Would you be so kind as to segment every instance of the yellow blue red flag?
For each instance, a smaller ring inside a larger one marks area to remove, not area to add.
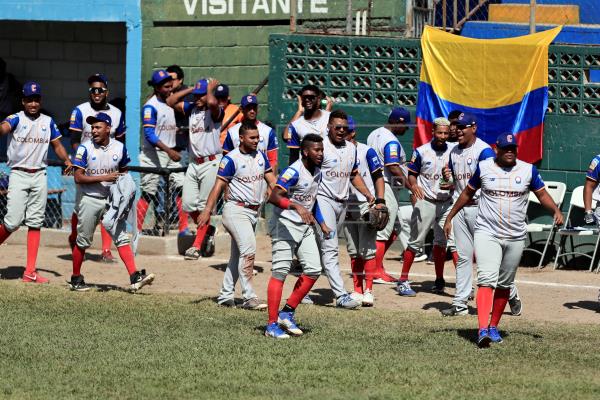
[[[473,39],[455,35],[426,26],[421,41],[423,62],[421,69],[416,115],[417,123],[414,139],[415,148],[431,140],[433,119],[447,115],[454,110],[475,114],[478,123],[477,136],[490,144],[494,143],[500,133],[514,133],[519,145],[519,158],[528,162],[536,162],[542,158],[542,145],[543,123],[548,103],[548,46],[560,31],[561,27],[525,36],[501,39]]]

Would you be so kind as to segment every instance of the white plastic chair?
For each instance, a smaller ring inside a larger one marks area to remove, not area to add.
[[[579,255],[590,259],[589,271],[593,271],[594,263],[600,242],[600,232],[599,228],[586,226],[584,227],[574,226],[572,222],[572,211],[577,208],[584,209],[583,196],[583,192],[584,186],[579,186],[574,189],[572,195],[568,212],[565,221],[565,225],[557,231],[560,238],[560,242],[557,254],[554,263],[554,269],[557,268],[559,260],[563,259],[567,256],[572,255]],[[594,246],[594,250],[591,256],[576,249],[582,246],[587,246],[591,245],[590,243],[574,244],[573,237],[589,236],[593,236],[597,236]],[[567,238],[570,238],[571,252],[564,252]],[[583,220],[577,222],[583,224]]]
[[[553,220],[552,223],[528,223],[527,228],[527,232],[530,246],[536,243],[545,242],[544,247],[542,251],[529,247],[525,248],[524,251],[533,252],[540,255],[540,260],[537,268],[542,268],[546,253],[551,242],[556,247],[555,239],[558,228]],[[566,190],[566,184],[562,182],[547,181],[549,182],[545,182],[546,190],[551,197],[558,208],[560,209],[563,203]],[[541,205],[536,195],[530,191],[528,201],[528,215],[531,211],[531,204]],[[532,235],[534,233],[541,233],[544,232],[548,232],[547,236],[534,241]]]

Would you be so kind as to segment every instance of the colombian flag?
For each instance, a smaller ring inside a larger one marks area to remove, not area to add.
[[[536,162],[542,158],[542,143],[543,123],[548,101],[548,46],[560,31],[561,27],[525,36],[502,39],[475,39],[458,36],[426,26],[421,41],[423,63],[421,69],[416,115],[417,123],[414,139],[415,148],[431,140],[432,123],[435,118],[448,115],[453,109],[474,114],[478,121],[477,136],[491,145],[499,133],[514,133],[519,145],[519,159],[529,162]]]

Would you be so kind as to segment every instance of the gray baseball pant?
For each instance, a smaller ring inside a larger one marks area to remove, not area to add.
[[[177,162],[170,159],[168,155],[164,151],[156,150],[151,150],[143,149],[139,156],[140,166],[146,167],[167,168],[177,168],[182,167],[181,162]],[[152,173],[142,173],[140,185],[141,191],[153,195],[157,193],[160,180],[160,175]],[[173,185],[174,188],[178,188],[182,187],[184,179],[184,174],[180,172],[169,174],[169,184]]]
[[[93,241],[94,233],[98,224],[99,224],[106,209],[107,199],[95,197],[80,193],[75,211],[78,219],[77,230],[77,237],[76,242],[77,246],[83,249],[89,248]],[[116,247],[120,247],[130,243],[130,236],[126,230],[126,220],[120,220],[117,225],[115,235],[110,234]]]
[[[295,254],[302,267],[303,273],[306,275],[317,278],[320,274],[322,270],[320,253],[317,242],[317,237],[313,226],[302,223],[296,223],[285,218],[281,218],[274,214],[269,222],[269,228],[272,241],[272,277],[283,282],[290,271],[293,258]]]
[[[215,182],[221,157],[219,156],[214,160],[199,164],[194,161],[191,161],[186,171],[183,183],[182,200],[182,205],[183,211],[190,213],[196,211],[200,211],[204,210],[209,195]]]
[[[22,223],[31,228],[38,229],[43,226],[45,211],[47,200],[47,173],[45,169],[33,173],[12,169],[10,175],[7,197],[7,210],[4,220],[4,225],[9,232],[13,232],[17,230]]]
[[[433,244],[442,247],[446,247],[446,239],[443,230],[443,226],[452,204],[450,200],[442,202],[436,202],[424,199],[422,200],[417,200],[414,206],[411,218],[411,232],[410,239],[407,247],[417,253],[422,253],[424,250],[424,245],[427,234],[433,225],[434,237]]]
[[[257,296],[252,286],[254,263],[256,250],[256,241],[255,230],[258,219],[258,211],[243,207],[231,202],[227,202],[223,208],[222,223],[231,236],[230,255],[230,259],[225,271],[221,290],[217,300],[218,303],[233,299],[235,292],[235,283],[240,279],[243,299],[247,300],[258,297]]]
[[[332,231],[329,237],[325,238],[320,230],[320,239],[321,257],[323,268],[336,298],[343,295],[347,294],[339,266],[339,240],[338,233],[343,224],[346,212],[346,203],[341,203],[322,195],[318,195],[317,200],[326,225]]]
[[[525,243],[524,239],[511,240],[497,238],[485,232],[480,231],[476,231],[474,235],[474,242],[477,259],[477,282],[480,287],[488,287],[502,289],[509,289],[513,287],[517,268],[520,261]]]
[[[385,187],[384,198],[386,202],[386,205],[389,211],[389,219],[388,223],[384,229],[377,232],[376,241],[387,241],[390,237],[395,226],[398,215],[398,202],[391,186],[389,183],[385,183]]]
[[[376,253],[376,238],[377,230],[369,226],[362,218],[368,211],[369,205],[366,201],[359,204],[359,209],[349,214],[343,226],[344,237],[346,238],[346,245],[348,253],[351,258],[356,258],[360,257],[364,260],[369,260],[374,258]]]

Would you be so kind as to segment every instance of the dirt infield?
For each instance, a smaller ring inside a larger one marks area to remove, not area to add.
[[[600,309],[597,299],[600,286],[600,275],[582,271],[553,270],[549,267],[542,270],[531,268],[520,268],[517,277],[517,283],[523,303],[523,315],[517,318],[545,321],[558,321],[574,323],[600,323]],[[180,256],[175,255],[157,256],[141,255],[137,257],[138,266],[158,275],[155,283],[143,292],[188,293],[204,297],[215,297],[219,290],[223,271],[229,258],[229,246],[219,246],[213,257],[194,261],[186,261]],[[454,288],[454,268],[451,262],[446,263],[446,278],[448,287],[445,295],[437,295],[427,292],[434,279],[433,265],[416,262],[411,271],[411,279],[418,294],[415,298],[401,298],[391,285],[375,285],[376,307],[400,310],[421,310],[428,313],[436,313],[450,305]],[[89,253],[82,270],[87,283],[97,285],[99,290],[118,290],[126,287],[129,281],[123,264],[101,264],[97,243]],[[42,274],[51,279],[51,284],[65,286],[71,275],[71,256],[68,248],[41,247],[37,264]],[[15,284],[20,284],[19,279],[22,274],[26,249],[24,245],[11,244],[9,239],[7,244],[0,246],[0,252],[3,261],[0,270],[3,280],[14,280]],[[270,238],[259,235],[256,268],[259,272],[255,279],[255,287],[258,294],[266,301],[266,288],[270,273]],[[322,275],[310,294],[317,304],[331,306],[333,299],[326,278]],[[349,272],[349,261],[345,248],[340,248],[340,259],[347,290],[352,288]],[[401,268],[397,253],[391,251],[385,263],[390,272],[397,274]],[[284,296],[290,293],[295,279],[287,279]],[[475,309],[470,309],[471,317],[475,321]]]

